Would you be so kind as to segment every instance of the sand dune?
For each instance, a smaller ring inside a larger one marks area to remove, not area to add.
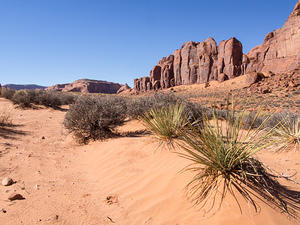
[[[193,207],[191,202],[187,200],[185,193],[185,186],[193,174],[186,172],[180,172],[189,162],[185,159],[181,158],[175,153],[159,147],[152,135],[130,136],[111,139],[101,142],[92,142],[84,146],[76,144],[72,138],[63,128],[62,123],[65,112],[50,109],[30,110],[24,110],[14,109],[13,115],[14,123],[20,126],[13,127],[14,131],[4,137],[0,135],[0,178],[9,176],[18,182],[8,187],[0,186],[0,208],[6,209],[6,213],[0,212],[0,224],[11,225],[23,224],[27,225],[40,224],[85,225],[104,225],[108,224],[129,225],[190,225],[211,224],[215,225],[252,224],[271,225],[296,224],[296,220],[291,220],[281,213],[261,204],[261,212],[256,214],[247,204],[243,204],[243,214],[241,214],[235,202],[229,197],[221,209],[215,215],[204,216],[203,211]],[[257,156],[277,170],[287,173],[291,173],[295,170],[300,172],[300,152],[278,153],[264,152]],[[124,132],[141,130],[145,128],[137,121],[130,121],[119,129]],[[12,202],[7,201],[7,196],[14,192],[22,194],[26,199]],[[8,107],[10,103],[0,98],[0,106]],[[300,176],[296,175],[293,179],[300,180]]]

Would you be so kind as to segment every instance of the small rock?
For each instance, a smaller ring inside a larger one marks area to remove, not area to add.
[[[45,139],[44,135],[43,137],[42,135],[42,139]]]
[[[118,203],[118,197],[114,195],[109,195],[111,196],[107,196],[106,199],[106,203],[109,204],[109,205]]]
[[[251,73],[246,74],[246,84],[248,87],[260,81],[264,76],[263,74],[255,72],[251,72]]]
[[[5,177],[2,181],[2,185],[5,186],[9,186],[13,184],[14,183],[12,179],[8,177]]]
[[[20,200],[26,199],[22,196],[22,195],[17,193],[14,193],[12,194],[7,198],[11,201]]]
[[[3,213],[6,213],[7,211],[5,209],[1,209],[2,214]]]
[[[36,184],[35,187],[36,190],[39,190],[40,185],[38,184]]]
[[[218,76],[218,80],[219,82],[223,82],[229,79],[227,75],[223,73],[220,73]]]

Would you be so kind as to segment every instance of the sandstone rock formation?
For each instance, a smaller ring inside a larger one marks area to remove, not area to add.
[[[246,74],[246,80],[245,78],[247,86],[250,86],[255,83],[263,79],[264,77],[264,75],[260,73],[255,72],[251,72],[251,73]]]
[[[181,49],[176,50],[173,54],[160,60],[156,66],[154,66],[150,73],[149,80],[147,76],[134,80],[134,89],[137,91],[142,91],[162,89],[171,87],[176,85],[200,83],[205,83],[211,80],[218,80],[218,75],[224,73],[223,78],[227,77],[232,78],[241,74],[242,58],[243,58],[242,45],[237,39],[233,38],[226,41],[222,41],[218,46],[213,38],[209,38],[202,42],[193,42],[191,41],[184,44]]]
[[[262,45],[258,46],[254,48],[248,53],[248,57],[250,61],[247,67],[247,72],[252,71],[271,71],[275,73],[279,73],[295,69],[299,66],[300,58],[300,2],[299,0],[293,11],[288,18],[283,27],[276,30],[267,34]]]
[[[267,34],[262,45],[255,47],[247,54],[243,54],[243,48],[241,42],[234,37],[227,40],[221,41],[218,45],[213,38],[209,38],[202,42],[187,42],[179,49],[172,54],[160,60],[152,69],[149,77],[144,77],[134,80],[134,89],[138,92],[168,88],[177,85],[183,85],[199,83],[206,83],[212,80],[218,80],[221,82],[245,74],[253,72],[266,72],[281,73],[286,71],[290,71],[300,66],[300,2],[299,0],[293,11],[282,28],[276,30]]]
[[[95,80],[84,79],[80,79],[82,80],[77,80],[72,83],[64,84],[58,84],[47,88],[46,90],[52,90],[64,92],[73,92],[92,93],[101,93],[114,94],[123,86],[117,83]]]
[[[125,85],[121,86],[117,92],[117,94],[123,93],[124,92],[129,91],[132,89],[128,86],[127,82]]]

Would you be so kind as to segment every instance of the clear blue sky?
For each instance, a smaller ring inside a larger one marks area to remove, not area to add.
[[[204,0],[184,0],[180,1],[172,0],[109,0],[0,0],[0,83],[5,84],[9,83],[50,85],[69,82],[82,78],[105,80],[132,85],[134,78],[150,74],[149,70],[156,64],[159,59],[172,53],[187,41],[203,41],[209,36],[214,37],[217,42],[235,36],[243,43],[245,53],[255,46],[261,43],[267,33],[282,26],[298,0]]]

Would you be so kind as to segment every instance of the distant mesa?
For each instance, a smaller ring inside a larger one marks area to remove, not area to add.
[[[33,84],[24,84],[26,85],[20,84],[7,84],[2,86],[4,87],[16,90],[20,90],[25,89],[29,90],[40,89],[44,89],[48,88],[46,86],[42,86]],[[0,86],[1,88],[1,84]]]
[[[80,79],[75,81],[71,83],[61,84],[57,84],[53,86],[47,88],[46,90],[51,90],[63,92],[72,92],[91,93],[97,93],[114,94],[118,92],[118,91],[122,86],[121,84],[110,82],[99,80],[84,79]]]
[[[283,26],[283,27],[267,34],[262,44],[254,48],[247,54],[243,54],[243,50],[242,43],[234,37],[227,40],[221,41],[218,45],[213,38],[209,38],[202,42],[187,42],[179,49],[172,54],[161,59],[151,70],[149,76],[142,77],[134,80],[134,91],[135,93],[168,88],[179,85],[186,85],[198,83],[206,83],[213,80],[217,80],[221,82],[235,77],[253,72],[265,72],[282,73],[296,69],[300,66],[300,1],[298,1],[293,11]]]

